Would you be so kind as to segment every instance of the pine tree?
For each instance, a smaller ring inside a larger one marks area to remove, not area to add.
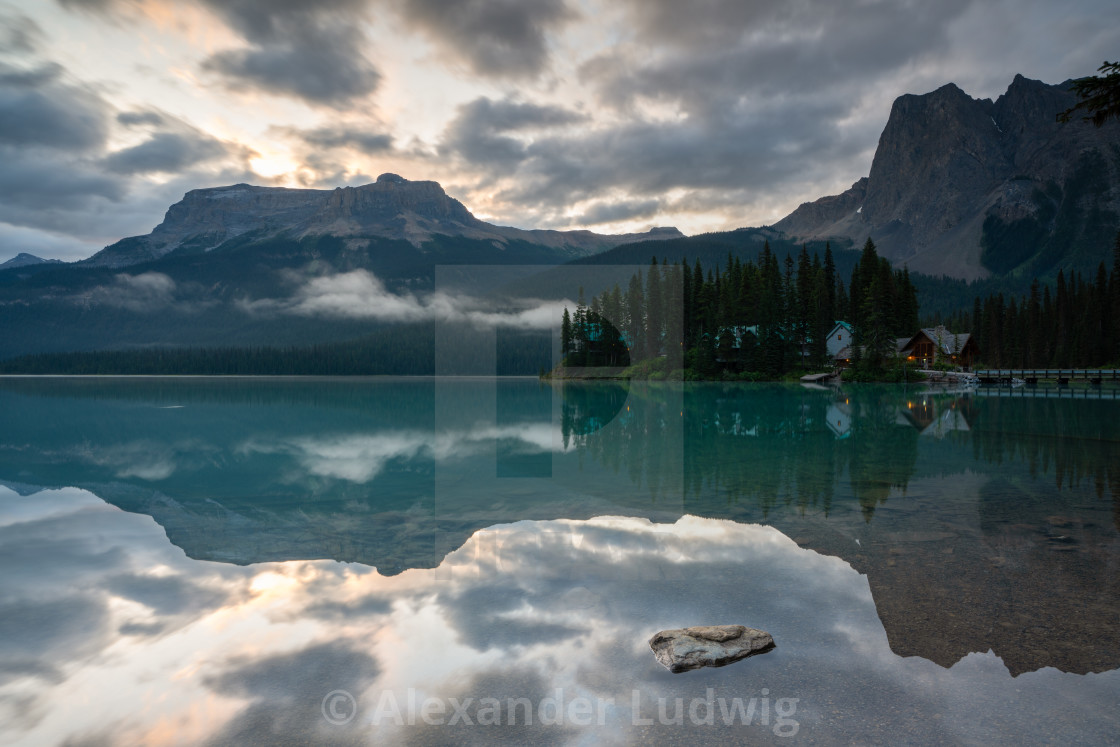
[[[683,344],[686,350],[693,346],[692,317],[694,312],[692,290],[692,271],[686,258],[682,258],[681,271],[682,278],[681,287],[681,296],[682,302],[681,315]]]
[[[561,353],[562,361],[567,359],[572,350],[573,337],[571,319],[566,305],[563,310],[561,329]]]
[[[1113,324],[1108,284],[1108,276],[1103,260],[1099,265],[1095,284],[1091,294],[1090,322],[1094,331],[1090,344],[1090,353],[1091,359],[1087,365],[1098,366],[1102,365],[1108,360],[1113,332]]]
[[[1056,281],[1055,306],[1054,352],[1050,365],[1056,367],[1064,367],[1070,365],[1070,350],[1073,332],[1071,319],[1072,311],[1063,271],[1059,270]]]
[[[662,284],[656,257],[653,257],[647,276],[645,300],[646,304],[646,331],[645,346],[648,358],[656,358],[660,353],[664,318]]]
[[[841,320],[841,313],[839,308],[837,283],[838,278],[832,253],[830,243],[826,241],[824,267],[826,295],[826,316],[828,317],[830,330],[836,321]]]
[[[626,296],[626,305],[628,321],[627,335],[629,342],[629,349],[631,363],[636,363],[645,358],[645,307],[641,271],[631,277]]]
[[[1041,300],[1039,290],[1039,282],[1036,277],[1032,283],[1027,304],[1025,346],[1026,344],[1025,358],[1026,366],[1034,368],[1043,367],[1045,358],[1045,349],[1043,341],[1042,316]]]
[[[681,265],[673,264],[664,274],[662,286],[664,298],[663,312],[665,335],[665,346],[670,370],[679,369],[683,364],[684,342],[684,303],[683,274]]]
[[[590,349],[590,335],[588,315],[588,310],[586,306],[584,288],[579,286],[577,305],[573,323],[573,332],[575,343],[575,353],[576,365],[587,366]]]

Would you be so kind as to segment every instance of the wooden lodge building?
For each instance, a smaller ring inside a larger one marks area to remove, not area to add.
[[[955,334],[943,326],[922,329],[899,348],[899,354],[909,360],[919,362],[924,368],[932,365],[935,360],[942,359],[961,366],[967,370],[978,357],[978,347],[973,336],[967,333]]]
[[[979,356],[978,347],[974,337],[967,333],[954,334],[943,326],[920,329],[917,334],[909,338],[897,338],[894,352],[897,356],[916,363],[927,369],[937,360],[944,360],[968,370]],[[845,323],[838,322],[830,335],[829,342],[829,352],[839,367],[846,367],[851,364],[852,350],[850,345],[840,346],[836,343],[845,338],[851,339],[851,327]]]

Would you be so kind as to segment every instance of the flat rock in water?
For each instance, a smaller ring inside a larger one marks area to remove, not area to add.
[[[724,625],[720,626],[702,626],[660,631],[648,641],[658,661],[674,673],[678,673],[704,667],[714,667],[723,666],[745,658],[771,650],[775,645],[772,635],[764,631],[740,625]]]

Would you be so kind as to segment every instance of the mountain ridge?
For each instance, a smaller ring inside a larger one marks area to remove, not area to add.
[[[178,202],[170,206],[162,222],[148,235],[124,238],[77,264],[88,266],[119,268],[161,258],[177,250],[209,252],[228,241],[251,234],[258,239],[284,235],[297,240],[315,236],[333,236],[359,240],[373,238],[405,240],[418,248],[436,234],[491,241],[503,245],[515,240],[548,247],[574,259],[632,241],[684,237],[675,227],[656,227],[645,233],[607,235],[585,231],[528,230],[490,224],[475,217],[461,202],[447,195],[437,181],[409,181],[388,172],[371,184],[327,190],[269,187],[241,184],[191,190]]]
[[[848,239],[858,245],[871,236],[883,256],[914,271],[971,280],[1007,273],[1051,274],[1062,265],[1086,270],[1106,254],[1120,214],[1120,126],[1112,122],[1099,129],[1085,122],[1057,123],[1056,115],[1077,102],[1066,83],[1054,86],[1017,75],[998,100],[974,99],[952,82],[924,95],[907,94],[896,98],[868,174],[843,193],[804,203],[772,227],[798,240]]]
[[[0,270],[28,267],[44,264],[61,264],[61,260],[53,259],[45,259],[26,252],[21,252],[7,261],[0,263]]]

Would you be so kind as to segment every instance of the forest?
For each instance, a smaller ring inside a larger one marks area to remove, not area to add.
[[[1102,261],[1093,276],[1060,272],[1052,285],[1035,279],[1024,294],[997,288],[994,282],[976,286],[910,275],[906,269],[893,269],[869,238],[853,264],[851,249],[836,259],[827,243],[822,254],[808,249],[780,257],[767,242],[753,260],[729,252],[723,261],[705,268],[699,259],[670,262],[653,258],[646,270],[588,300],[581,294],[573,312],[565,308],[561,325],[561,356],[565,367],[634,366],[629,375],[656,378],[765,380],[832,368],[824,340],[839,319],[853,325],[855,358],[846,378],[891,381],[910,375],[892,356],[895,339],[941,323],[954,332],[972,332],[980,349],[978,365],[1006,367],[1110,367],[1120,365],[1120,234],[1116,236],[1111,272]],[[552,369],[554,352],[549,331],[497,330],[495,358],[479,361],[464,329],[451,356],[444,349],[437,367],[433,324],[390,325],[350,340],[318,344],[205,347],[172,346],[34,354],[0,361],[0,374],[295,375],[533,375]],[[937,311],[920,315],[919,298]],[[837,266],[853,268],[845,280]],[[956,310],[942,312],[949,302]]]
[[[1118,235],[1114,266],[1110,275],[1102,262],[1091,280],[1073,271],[1068,279],[1059,271],[1053,292],[1036,279],[1026,296],[995,294],[975,300],[970,321],[985,363],[991,366],[1010,368],[1023,367],[1038,368],[1115,366],[1120,363],[1120,237]]]
[[[839,319],[852,323],[861,356],[854,364],[859,371],[888,367],[896,338],[915,334],[919,323],[918,295],[906,269],[894,270],[869,237],[846,285],[838,274],[830,246],[826,245],[823,259],[803,246],[796,260],[788,254],[782,262],[766,243],[757,263],[728,254],[726,265],[706,269],[697,261],[659,265],[655,257],[646,272],[633,275],[625,291],[618,285],[586,302],[582,290],[573,314],[565,308],[561,328],[562,353],[565,367],[606,366],[636,366],[652,377],[715,378],[774,379],[790,372],[832,368],[825,340]]]
[[[566,308],[562,322],[562,348],[565,366],[637,366],[637,374],[701,379],[720,378],[773,379],[791,373],[831,368],[824,341],[836,321],[845,320],[853,326],[853,366],[846,379],[895,380],[907,375],[892,357],[895,338],[910,337],[920,329],[944,323],[952,332],[974,334],[980,353],[979,365],[1002,367],[1103,367],[1120,365],[1120,236],[1116,235],[1112,272],[1101,261],[1093,277],[1059,271],[1053,287],[1034,279],[1027,294],[996,292],[974,296],[971,311],[964,303],[956,313],[920,316],[917,287],[906,269],[896,270],[878,252],[869,237],[846,285],[837,273],[830,246],[826,245],[823,261],[803,247],[796,261],[787,255],[783,263],[766,245],[756,264],[729,255],[725,266],[706,270],[698,263],[651,264],[645,275],[635,274],[625,292],[618,286],[586,303],[582,297],[571,315]]]

